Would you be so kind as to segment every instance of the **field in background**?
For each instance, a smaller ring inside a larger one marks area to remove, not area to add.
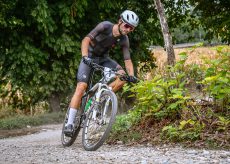
[[[188,58],[186,62],[186,64],[192,64],[203,65],[204,63],[205,62],[201,59],[204,57],[207,59],[214,59],[217,53],[215,47],[199,47],[197,48],[176,48],[174,49],[176,60],[177,61],[179,60],[179,56],[178,54],[185,52],[188,56]],[[167,55],[163,48],[156,48],[151,51],[154,58],[156,60],[155,63],[157,67],[156,70],[158,72],[162,72],[167,65]],[[146,72],[146,80],[148,80],[152,79],[152,72],[148,72],[147,74]]]

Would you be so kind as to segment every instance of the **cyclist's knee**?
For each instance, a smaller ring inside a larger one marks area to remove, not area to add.
[[[118,77],[116,80],[116,81],[113,82],[111,86],[112,87],[114,92],[115,92],[122,88],[123,86],[126,82],[125,81],[121,81]]]
[[[82,82],[78,82],[75,92],[75,95],[78,96],[82,96],[84,93],[87,87],[87,83]]]
[[[124,87],[122,86],[127,82],[125,81],[121,81],[118,77],[118,84],[120,87]]]

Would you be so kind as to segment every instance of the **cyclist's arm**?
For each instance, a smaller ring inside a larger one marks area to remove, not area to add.
[[[81,48],[82,56],[88,56],[88,50],[90,43],[93,44],[93,41],[98,34],[105,30],[105,22],[102,22],[100,23],[91,31],[90,32],[82,41]]]
[[[134,76],[134,73],[133,64],[130,58],[129,60],[125,60],[125,64],[126,70],[129,76]]]
[[[134,70],[132,61],[130,56],[129,45],[129,41],[128,36],[124,36],[124,37],[121,43],[123,53],[124,57],[124,59],[126,70],[129,76],[134,76]]]
[[[91,39],[90,38],[86,36],[82,41],[81,48],[82,56],[88,56],[88,51],[89,45],[91,41]]]

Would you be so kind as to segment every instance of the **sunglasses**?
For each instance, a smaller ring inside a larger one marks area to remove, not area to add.
[[[124,26],[124,27],[128,29],[128,27],[131,31],[134,30],[134,27],[130,25],[125,23]]]

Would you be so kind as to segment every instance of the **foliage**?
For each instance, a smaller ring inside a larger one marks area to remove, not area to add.
[[[147,115],[145,116],[153,115],[157,118],[161,119],[169,116],[172,117],[178,117],[178,112],[182,109],[186,107],[187,101],[189,99],[189,95],[185,95],[185,90],[184,86],[186,82],[185,73],[181,71],[183,71],[183,67],[184,63],[186,60],[186,56],[183,52],[181,55],[181,60],[175,64],[175,66],[168,70],[165,75],[159,75],[155,76],[152,80],[148,81],[141,82],[137,85],[131,88],[131,91],[136,93],[135,97],[136,96],[138,100],[138,103],[136,108],[141,111],[141,113]]]
[[[112,130],[116,132],[117,133],[122,133],[129,130],[132,124],[131,123],[129,119],[130,118],[129,115],[119,115],[116,119],[116,121],[114,125],[113,126]]]
[[[23,95],[24,103],[20,108],[25,108],[25,105],[34,105],[38,102],[48,98],[51,94],[58,92],[60,94],[69,90],[73,85],[73,81],[75,74],[74,68],[76,68],[79,60],[75,54],[79,54],[79,50],[80,44],[75,40],[79,38],[79,35],[72,35],[71,33],[75,24],[74,18],[69,17],[71,2],[61,3],[60,1],[53,4],[43,0],[39,1],[12,1],[12,6],[3,12],[4,16],[3,18],[4,22],[0,29],[5,32],[1,34],[1,48],[3,52],[1,56],[1,81],[4,83],[10,82],[14,89],[18,89]],[[14,18],[12,26],[11,20],[12,16]],[[85,6],[85,3],[80,5]]]
[[[217,122],[218,127],[217,130],[220,131],[227,131],[230,125],[230,119],[228,118],[222,117],[224,116],[220,116],[218,117],[219,119]]]
[[[136,131],[145,135],[144,133],[149,133],[150,129],[155,127],[156,123],[159,129],[161,126],[161,139],[168,140],[176,142],[207,141],[211,140],[219,146],[223,145],[228,146],[230,125],[229,108],[230,101],[229,92],[229,54],[230,50],[228,46],[220,46],[216,48],[217,54],[214,59],[202,59],[206,61],[203,66],[193,65],[186,65],[187,55],[184,51],[180,55],[180,60],[176,63],[174,67],[167,68],[167,71],[161,74],[156,74],[152,80],[146,81],[142,81],[138,84],[130,88],[126,86],[125,91],[131,90],[136,98],[135,107],[129,114],[129,118],[125,121],[136,119],[135,122],[130,121],[132,127],[138,127]],[[199,97],[194,97],[193,93],[190,88],[195,84],[201,85],[202,94],[201,92]],[[147,121],[146,126],[142,123]],[[150,141],[153,136],[149,135]],[[209,96],[209,100],[205,98]]]
[[[225,43],[229,44],[230,42],[229,32],[230,26],[229,16],[230,2],[222,0],[182,0],[184,1],[179,1],[172,6],[172,1],[166,1],[164,2],[166,6],[169,5],[171,6],[171,9],[165,8],[170,11],[177,10],[176,13],[170,12],[171,16],[169,20],[169,26],[173,35],[174,43],[181,43],[191,41],[208,41],[212,43]],[[178,14],[178,9],[183,13],[186,18],[182,17]],[[178,26],[175,27],[174,22],[177,22]],[[182,20],[184,21],[177,21]]]
[[[216,36],[220,38],[223,42],[230,43],[230,23],[229,19],[230,13],[229,15],[230,5],[230,1],[220,0],[188,0],[191,6],[193,6],[193,11],[191,12],[191,16],[194,17],[198,17],[199,21],[197,24],[201,24],[207,32],[206,39],[212,40],[214,36]]]
[[[221,46],[217,48],[217,52],[218,52],[216,59],[212,60],[211,61],[206,59],[205,62],[210,67],[206,70],[205,74],[205,78],[200,82],[205,86],[204,90],[208,95],[210,97],[214,99],[214,103],[215,107],[220,108],[223,110],[227,109],[228,111],[230,108],[230,71],[229,73],[230,67],[230,59],[229,61],[230,56],[229,47],[228,47]]]
[[[15,93],[16,87],[23,95],[23,100],[24,104],[18,105],[21,108],[25,108],[25,105],[32,106],[41,101],[46,100],[53,96],[65,97],[74,86],[75,74],[81,57],[80,52],[80,46],[82,38],[99,22],[105,20],[116,22],[119,15],[123,10],[128,9],[136,11],[140,17],[140,24],[130,36],[132,58],[136,67],[139,62],[146,63],[153,68],[155,64],[148,64],[149,62],[153,61],[148,52],[147,47],[151,44],[163,45],[163,40],[160,28],[160,24],[152,1],[147,0],[135,1],[109,1],[105,0],[101,1],[75,1],[60,1],[56,2],[43,0],[39,1],[29,1],[21,0],[11,1],[1,1],[0,24],[1,32],[1,44],[0,48],[1,54],[0,67],[1,83],[5,85],[9,82],[11,83]],[[184,21],[189,13],[189,4],[184,0],[174,1],[163,1],[168,19],[169,28],[176,28]],[[115,48],[111,53],[111,57],[123,64],[123,59],[119,49]]]
[[[192,141],[200,139],[200,134],[205,127],[205,124],[198,121],[194,121],[190,119],[188,120],[184,120],[180,122],[178,127],[176,126],[168,125],[170,126],[165,126],[162,130],[162,138],[165,138],[173,141],[177,141],[194,140]]]
[[[181,43],[198,42],[204,42],[205,34],[206,34],[203,28],[201,27],[191,27],[191,23],[187,20],[185,22],[180,25],[180,27],[174,28],[172,30],[172,35],[174,44]],[[197,20],[198,22],[198,17]],[[212,40],[214,40],[213,38]]]
[[[133,125],[138,123],[138,118],[134,117],[132,112],[128,113],[130,114],[120,115],[119,114],[116,118],[116,122],[113,124],[112,131],[108,140],[108,143],[114,143],[118,141],[122,141],[123,143],[127,143],[131,141],[137,141],[142,138],[142,134],[138,132],[136,132],[132,130],[131,129]]]
[[[14,89],[18,89],[23,95],[23,104],[15,105],[21,108],[28,108],[43,100],[47,100],[53,96],[65,97],[74,86],[75,74],[81,57],[80,52],[80,47],[81,41],[85,35],[101,21],[108,20],[116,23],[120,14],[123,10],[128,9],[136,11],[140,17],[140,24],[130,36],[131,50],[132,57],[135,67],[140,61],[147,62],[151,61],[147,47],[151,44],[159,44],[163,45],[163,41],[157,15],[152,1],[148,0],[134,1],[109,1],[105,0],[87,1],[70,0],[66,1],[52,1],[42,0],[38,1],[12,0],[6,1],[1,1],[0,24],[1,33],[0,48],[1,55],[0,58],[0,67],[1,85],[10,82]],[[181,10],[169,10],[173,6],[183,6],[182,0],[176,2],[172,1],[165,3],[170,21],[173,17],[180,18],[175,22],[171,21],[171,26],[176,27],[185,17]],[[123,64],[123,58],[119,49],[117,48],[111,51],[111,57]]]

